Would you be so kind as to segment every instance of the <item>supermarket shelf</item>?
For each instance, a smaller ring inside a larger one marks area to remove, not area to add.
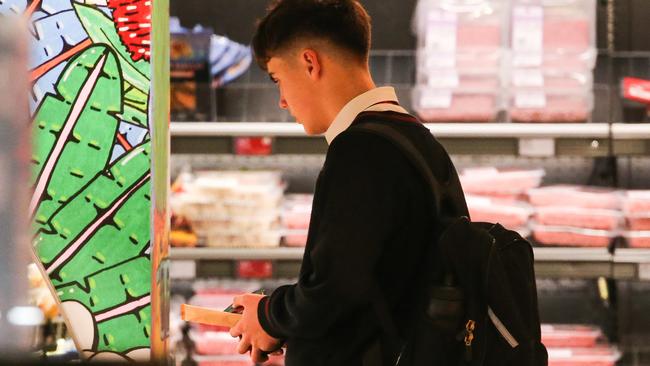
[[[623,140],[636,139],[650,139],[650,124],[647,123],[637,124],[616,123],[612,125],[612,132],[613,136],[617,139]]]
[[[566,248],[534,247],[536,273],[539,278],[590,278],[607,277],[617,279],[650,279],[650,250],[626,249],[618,249],[615,255],[611,255],[606,248]],[[243,248],[171,248],[170,258],[176,261],[180,260],[199,261],[209,266],[211,262],[213,267],[221,265],[220,274],[226,274],[233,270],[232,262],[242,260],[269,260],[275,262],[279,267],[283,275],[297,274],[297,270],[303,257],[304,248],[267,248],[263,249]]]
[[[606,138],[609,134],[608,125],[603,123],[561,124],[491,123],[428,123],[424,125],[438,138],[472,138],[476,137],[487,138]],[[296,123],[280,123],[248,122],[244,123],[222,122],[172,122],[170,130],[172,136],[216,137],[221,136],[257,136],[280,137],[310,137],[305,134],[302,126]]]
[[[543,145],[542,156],[564,155],[571,156],[606,156],[609,152],[608,139],[610,132],[610,125],[603,123],[559,124],[515,123],[429,123],[425,125],[441,142],[451,154],[514,155],[530,155],[530,142]],[[231,154],[234,150],[233,137],[274,137],[273,152],[277,154],[324,154],[327,150],[327,144],[323,138],[306,135],[302,126],[296,123],[244,122],[172,122],[170,129],[172,138],[172,153],[191,154],[197,153],[218,154]],[[621,151],[633,154],[645,154],[645,146],[641,141],[631,145],[627,144],[621,147]],[[532,147],[539,155],[539,148]]]

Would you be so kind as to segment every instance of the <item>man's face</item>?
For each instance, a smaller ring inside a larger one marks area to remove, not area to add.
[[[329,124],[324,118],[324,114],[320,110],[321,100],[318,85],[318,78],[314,78],[306,64],[300,60],[299,56],[290,54],[285,56],[272,56],[267,65],[267,70],[272,81],[278,85],[280,96],[279,104],[280,108],[288,110],[298,123],[302,124],[307,134],[320,134],[325,132]]]

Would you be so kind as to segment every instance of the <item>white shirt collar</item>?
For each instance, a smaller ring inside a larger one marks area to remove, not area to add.
[[[390,102],[399,103],[393,87],[378,87],[363,93],[357,96],[347,103],[340,111],[324,135],[329,145],[340,133],[346,130],[360,113],[367,110],[378,111],[393,111],[401,113],[408,113],[406,110],[398,105],[383,102]]]

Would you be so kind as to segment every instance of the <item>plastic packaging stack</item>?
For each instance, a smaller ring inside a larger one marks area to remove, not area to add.
[[[539,187],[545,174],[544,170],[528,170],[485,168],[464,169],[459,177],[466,195],[466,199],[471,219],[478,222],[497,222],[507,228],[518,231],[522,236],[530,235],[529,222],[533,214],[533,210],[526,201],[525,194],[531,188]]]
[[[632,190],[634,191],[627,191],[623,199],[623,211],[626,221],[626,231],[622,234],[626,239],[628,246],[635,248],[650,248],[650,191]]]
[[[603,188],[563,185],[559,185],[528,190],[529,201],[535,208],[535,222],[533,226],[533,236],[538,243],[547,245],[600,247],[608,247],[613,238],[617,236],[623,223],[623,215],[620,210],[621,198],[621,193],[617,191]]]
[[[586,325],[558,325],[542,324],[541,328],[542,334],[542,343],[547,347],[548,353],[548,366],[614,366],[621,356],[621,353],[614,347],[609,345],[601,330],[597,327]]]
[[[282,222],[284,230],[283,242],[285,246],[294,247],[303,247],[306,245],[312,207],[313,195],[303,194],[286,195],[282,209]]]
[[[185,218],[203,245],[214,247],[279,247],[281,237],[280,224],[280,216],[282,199],[285,188],[281,178],[281,173],[276,171],[205,171],[186,177],[182,185],[182,191],[175,193],[172,197],[171,205],[174,215]]]
[[[511,11],[510,43],[511,55],[508,109],[511,120],[515,122],[584,122],[588,120],[593,106],[593,81],[592,72],[595,65],[596,48],[595,37],[595,0],[513,0]]]
[[[495,121],[502,104],[501,98],[502,72],[507,31],[507,2],[498,0],[420,0],[417,5],[413,26],[418,38],[417,61],[417,84],[413,91],[413,108],[425,122],[486,122]]]
[[[223,327],[200,325],[194,324],[189,334],[194,344],[194,352],[199,355],[193,358],[201,365],[206,366],[212,365],[245,366],[254,366],[248,354],[242,355],[238,354],[237,347],[239,340],[230,336],[229,329]],[[196,282],[195,287],[195,296],[189,301],[191,305],[202,306],[217,309],[224,309],[231,304],[234,296],[248,292],[252,292],[264,286],[262,282],[254,281],[245,281],[228,280],[224,281],[214,281]],[[264,365],[280,366],[284,364],[284,358],[274,356]]]

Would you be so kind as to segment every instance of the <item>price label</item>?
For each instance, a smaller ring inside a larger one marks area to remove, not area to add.
[[[550,157],[555,155],[555,143],[554,139],[532,138],[528,139],[519,139],[519,156],[538,157]]]
[[[272,277],[273,271],[273,266],[271,261],[257,260],[238,261],[237,265],[237,273],[238,277],[243,278],[254,278],[259,279],[268,278]]]
[[[531,69],[529,70],[515,70],[513,73],[513,85],[516,87],[544,87],[544,78],[541,70],[537,69]]]
[[[270,155],[272,151],[272,139],[268,137],[240,137],[235,139],[235,151],[237,155]]]
[[[537,109],[546,107],[546,95],[542,92],[519,92],[515,95],[515,99],[514,103],[517,108],[532,109]]]
[[[650,280],[650,263],[639,263],[638,268],[638,272],[639,280]]]
[[[422,94],[420,102],[421,107],[425,109],[445,109],[451,107],[452,99],[452,95],[451,91],[443,90],[428,90]]]
[[[515,67],[532,66],[540,66],[542,63],[543,41],[543,22],[544,14],[542,6],[515,6],[513,13],[512,47],[514,54],[514,58],[513,62]]]

